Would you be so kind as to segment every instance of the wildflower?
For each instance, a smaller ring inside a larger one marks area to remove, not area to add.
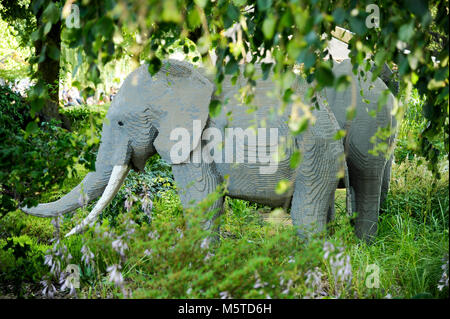
[[[64,291],[68,289],[69,289],[69,295],[72,296],[76,296],[76,292],[75,288],[73,284],[73,278],[67,275],[69,274],[65,273],[61,273],[60,279],[59,283],[62,284],[60,291]]]
[[[228,291],[222,291],[224,292],[220,292],[220,295],[219,293],[221,299],[232,299],[231,296]]]
[[[449,261],[448,256],[442,260],[445,262],[446,261],[441,267],[441,268],[443,271],[441,278],[438,283],[437,287],[441,292],[445,287],[449,287],[449,280],[448,276],[449,268]]]
[[[44,288],[42,291],[42,295],[48,298],[54,298],[54,296],[57,291],[55,287],[52,283],[48,284],[50,283],[46,280],[41,281],[41,283],[44,287]]]
[[[214,257],[214,254],[210,252],[208,252],[205,257],[204,260],[205,261],[209,260],[211,257]]]
[[[55,231],[53,236],[57,239],[61,238],[60,237],[60,227],[61,217],[60,215],[52,219],[51,222],[55,229]]]
[[[350,256],[346,255],[343,247],[336,247],[331,243],[325,241],[323,248],[324,252],[324,258],[328,261],[333,275],[335,280],[335,285],[336,289],[339,287],[350,284],[352,279],[352,272]],[[337,292],[338,296],[340,294]]]
[[[288,281],[286,289],[285,288],[282,292],[282,294],[288,294],[293,283],[293,280],[292,279],[288,279],[290,280]]]
[[[109,272],[109,281],[113,282],[116,286],[122,286],[124,281],[123,277],[119,269],[121,269],[120,265],[115,264],[111,266],[110,265],[107,269],[108,274]]]
[[[145,257],[146,256],[150,256],[153,252],[153,249],[148,250],[147,248],[144,252]]]
[[[44,256],[44,264],[50,267],[50,272],[54,275],[58,275],[60,272],[61,267],[60,266],[60,262],[58,259],[54,259],[54,256],[50,254]]]
[[[200,248],[204,249],[208,249],[209,247],[209,238],[207,237],[205,238],[204,238],[200,245]]]
[[[112,242],[112,248],[118,252],[123,257],[125,253],[125,249],[126,251],[128,249],[128,245],[120,238],[118,238],[118,239]]]
[[[333,244],[329,242],[325,242],[323,247],[324,253],[325,251],[324,255],[324,259],[328,259],[329,256],[332,251],[333,253],[335,249]]]
[[[87,265],[89,265],[93,264],[94,255],[90,250],[88,246],[84,245],[83,245],[81,249],[82,256],[81,260]]]
[[[156,230],[154,231],[150,231],[148,235],[149,238],[153,240],[157,240],[159,237],[159,235],[157,231]]]
[[[130,188],[127,188],[126,191],[126,199],[124,204],[125,210],[126,208],[127,212],[131,212],[130,211],[134,203],[137,199],[132,193]]]
[[[316,298],[320,296],[325,296],[327,295],[324,289],[325,288],[322,279],[324,275],[318,267],[316,267],[312,270],[308,270],[305,275],[306,276],[305,283],[310,289],[311,291],[306,294],[306,298]]]
[[[85,207],[88,203],[88,197],[86,193],[82,192],[81,193],[79,199],[78,197],[78,202],[81,207]]]
[[[266,282],[262,282],[260,277],[257,271],[255,271],[255,277],[256,281],[254,285],[254,289],[263,288],[263,287],[268,285],[268,283]]]
[[[149,193],[144,193],[146,194],[142,197],[141,204],[141,208],[143,211],[148,217],[151,221],[151,215],[153,207],[153,203],[148,194]]]

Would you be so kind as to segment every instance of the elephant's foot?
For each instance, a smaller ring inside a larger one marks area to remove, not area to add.
[[[358,182],[353,184],[355,190],[356,210],[357,215],[355,221],[355,232],[357,237],[370,243],[375,239],[377,232],[377,228],[380,202],[381,182],[381,177],[377,178],[369,179],[360,178]]]

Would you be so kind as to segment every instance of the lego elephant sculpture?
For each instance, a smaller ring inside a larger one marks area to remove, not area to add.
[[[377,118],[361,118],[362,124],[356,123],[357,118],[351,123],[339,122],[324,101],[324,94],[330,107],[337,103],[347,104],[348,92],[339,93],[328,90],[316,96],[320,107],[311,111],[316,123],[297,137],[290,134],[288,123],[291,113],[290,107],[286,107],[284,112],[277,112],[280,101],[265,94],[275,88],[271,79],[258,80],[253,103],[257,107],[254,112],[247,112],[238,97],[239,87],[245,83],[241,77],[234,86],[225,78],[221,97],[213,96],[214,88],[212,82],[198,70],[188,63],[172,60],[164,61],[162,69],[152,77],[144,64],[128,76],[110,106],[103,125],[101,142],[96,161],[96,171],[88,173],[81,183],[59,200],[29,208],[21,208],[27,213],[38,216],[47,217],[68,213],[95,199],[100,198],[88,216],[67,235],[76,233],[95,221],[99,214],[115,196],[130,169],[142,171],[148,158],[157,153],[171,165],[183,207],[189,207],[212,192],[228,177],[227,195],[276,207],[290,202],[292,220],[302,236],[310,232],[321,232],[332,217],[334,196],[339,181],[338,174],[345,167],[343,142],[334,138],[341,126],[345,126],[349,133],[346,140],[351,171],[350,180],[355,193],[356,207],[362,215],[356,223],[356,233],[362,238],[369,238],[375,234],[381,186],[380,182],[386,160],[375,159],[367,153],[369,141],[358,144],[358,135],[369,138],[368,134],[381,125]],[[212,98],[222,100],[223,106],[221,114],[213,119],[209,115],[209,105]],[[292,191],[281,194],[274,191],[280,180],[290,181]],[[305,83],[298,79],[293,88],[296,95],[303,96],[307,87]],[[291,157],[298,149],[302,155],[302,161],[295,169],[290,166]],[[374,93],[386,88],[383,82],[376,80]],[[218,199],[211,208],[221,210],[224,199]],[[390,98],[385,108],[389,113],[392,103]],[[206,222],[206,227],[210,227],[217,216]],[[370,84],[357,84],[359,93],[359,86],[365,90]],[[359,134],[358,130],[368,131],[366,135]],[[341,69],[351,72],[343,63]],[[275,155],[281,153],[280,159],[274,160]],[[297,109],[299,117],[303,111]]]

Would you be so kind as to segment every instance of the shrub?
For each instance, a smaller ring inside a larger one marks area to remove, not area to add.
[[[95,160],[95,153],[96,143],[87,143],[86,136],[77,135],[60,128],[56,121],[46,122],[40,122],[38,130],[28,136],[24,130],[27,125],[31,120],[30,115],[30,107],[22,97],[13,92],[7,87],[0,87],[0,146],[0,216],[17,208],[17,202],[29,206],[37,204],[43,189],[49,189],[56,185],[61,185],[72,167],[77,163],[93,168]]]
[[[10,284],[12,284],[14,288],[14,293],[19,297],[23,296],[23,284],[26,282],[38,283],[46,271],[44,264],[44,254],[45,248],[37,243],[28,236],[23,236],[9,238],[5,240],[0,240],[0,285],[4,287]]]
[[[153,205],[153,201],[159,199],[167,191],[175,189],[175,184],[171,170],[171,166],[159,157],[159,155],[155,155],[147,162],[144,173],[140,173],[132,171],[128,175],[122,187],[111,203],[102,213],[100,218],[107,218],[112,225],[116,223],[115,219],[117,215],[133,208],[136,209],[136,213],[140,214],[140,221],[144,220],[148,221]],[[135,203],[140,203],[140,206],[132,205]]]
[[[414,156],[419,148],[417,142],[421,133],[427,125],[427,120],[422,113],[424,108],[424,103],[426,102],[423,97],[421,97],[415,88],[412,92],[404,117],[401,124],[400,123],[397,138],[397,146],[395,150],[395,159],[397,163],[401,163],[406,159],[413,160]],[[447,155],[448,157],[448,150],[446,151],[444,143],[444,136],[441,138],[437,137],[430,142],[434,145],[440,154],[435,154],[440,161]]]
[[[50,219],[42,218],[37,217],[28,215],[18,210],[8,214],[1,219],[0,226],[0,238],[7,238],[11,236],[16,236],[27,235],[31,238],[35,239],[39,243],[49,243],[53,236],[55,231]]]

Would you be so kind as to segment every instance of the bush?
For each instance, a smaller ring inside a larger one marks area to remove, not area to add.
[[[45,247],[38,244],[28,236],[21,236],[19,237],[14,237],[4,240],[0,240],[0,286],[13,285],[15,296],[22,297],[24,293],[23,288],[23,284],[26,282],[38,283],[47,270],[44,264],[44,255]]]
[[[56,121],[38,123],[39,129],[27,137],[24,129],[30,121],[30,107],[23,98],[6,87],[0,87],[0,146],[0,216],[17,209],[17,203],[30,206],[37,204],[43,189],[47,190],[56,185],[61,185],[73,166],[78,163],[90,168],[94,168],[95,158],[95,152],[98,142],[94,141],[88,142],[87,137],[83,135],[76,135],[61,128]]]
[[[419,146],[417,142],[421,133],[426,127],[428,122],[422,113],[423,112],[425,100],[421,97],[416,88],[412,92],[404,117],[401,124],[399,124],[399,129],[397,137],[397,146],[395,150],[395,159],[397,163],[402,163],[405,159],[413,160],[415,153],[416,155],[419,148]],[[442,138],[436,138],[430,142],[438,149],[437,159],[442,160],[447,155],[448,157],[448,151],[445,150],[443,135]]]
[[[37,217],[28,215],[18,210],[8,214],[1,219],[0,228],[0,238],[7,238],[11,236],[16,236],[27,235],[35,240],[39,243],[48,244],[53,237],[55,229],[51,223],[50,219],[42,218]]]
[[[116,218],[118,215],[134,208],[141,217],[139,221],[148,221],[153,205],[153,201],[160,199],[166,191],[175,189],[175,184],[171,170],[171,166],[159,157],[159,155],[155,155],[147,162],[144,173],[139,173],[133,171],[129,173],[120,190],[111,203],[102,213],[100,218],[107,218],[112,225],[116,225]],[[140,203],[140,206],[132,205],[135,203]]]

